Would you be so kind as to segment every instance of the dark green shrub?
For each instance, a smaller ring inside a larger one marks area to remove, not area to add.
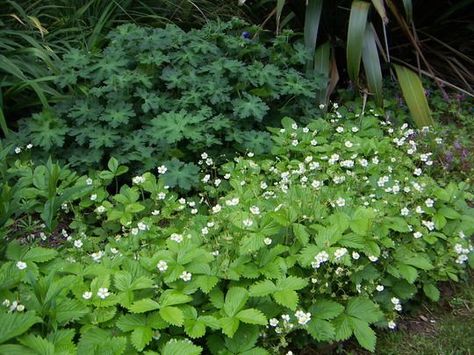
[[[253,151],[259,153],[267,151],[270,145],[269,134],[261,131],[267,126],[277,125],[282,116],[289,115],[307,120],[320,110],[315,105],[314,94],[321,84],[318,78],[306,79],[299,71],[307,58],[302,45],[289,44],[290,32],[280,36],[268,46],[256,39],[250,39],[248,32],[242,32],[245,24],[237,20],[227,23],[212,23],[199,30],[185,32],[173,25],[160,29],[141,28],[134,25],[125,25],[110,33],[108,46],[101,53],[93,54],[75,49],[65,55],[60,67],[59,86],[71,87],[75,94],[74,99],[22,121],[19,137],[25,144],[30,142],[45,153],[58,158],[67,157],[72,166],[79,167],[106,161],[111,154],[124,163],[147,168],[155,167],[161,161],[185,156],[189,159],[205,150],[225,152],[228,148]]]

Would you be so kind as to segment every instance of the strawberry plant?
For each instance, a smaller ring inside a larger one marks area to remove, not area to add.
[[[277,354],[290,351],[297,352],[308,345],[339,342],[353,337],[363,348],[373,352],[376,348],[375,327],[396,328],[401,313],[417,298],[440,299],[439,281],[458,281],[474,263],[473,245],[470,238],[474,233],[474,210],[469,204],[473,197],[464,181],[441,184],[430,176],[438,162],[414,138],[427,133],[404,125],[397,127],[383,117],[384,112],[371,110],[365,113],[334,107],[325,119],[314,119],[304,126],[287,117],[281,121],[282,128],[269,129],[274,143],[271,156],[259,157],[251,152],[222,164],[215,164],[208,153],[202,153],[198,171],[199,192],[187,195],[167,185],[167,166],[161,165],[158,173],[148,172],[137,176],[114,192],[114,174],[125,169],[112,159],[109,169],[77,178],[74,186],[88,186],[88,192],[70,205],[74,217],[67,228],[68,239],[56,250],[10,241],[4,253],[0,273],[1,318],[12,326],[0,328],[0,353],[29,353],[38,343],[50,352],[136,354]]]

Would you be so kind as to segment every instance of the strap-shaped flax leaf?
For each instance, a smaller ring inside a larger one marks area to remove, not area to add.
[[[1,87],[0,88],[0,127],[2,130],[5,136],[8,136],[9,133],[5,117],[3,111],[3,99]]]
[[[431,114],[421,81],[419,77],[416,73],[405,67],[397,65],[394,65],[402,92],[413,119],[418,127],[429,126],[433,124],[433,120]]]
[[[376,40],[375,38],[376,34],[374,29],[371,23],[369,23],[366,28],[363,47],[362,58],[366,76],[368,87],[370,91],[375,97],[377,105],[381,106],[383,105],[382,86],[383,79],[381,70],[380,61],[376,44]]]
[[[375,8],[382,20],[384,24],[386,24],[388,23],[388,19],[385,7],[384,2],[383,0],[372,0],[372,2]]]
[[[354,1],[352,4],[349,21],[346,52],[347,60],[347,68],[349,77],[354,83],[358,84],[359,78],[360,65],[362,54],[363,44],[367,22],[367,18],[370,5],[369,3],[362,1]]]
[[[304,41],[306,50],[310,55],[310,59],[307,64],[306,68],[307,73],[310,73],[313,67],[313,60],[316,47],[317,38],[322,8],[323,0],[308,0],[305,14],[304,37]]]
[[[413,20],[413,8],[412,1],[410,0],[403,0],[403,2],[405,10],[407,21],[411,23]]]
[[[314,57],[314,74],[326,79],[327,80],[321,88],[322,89],[318,90],[316,95],[319,104],[327,104],[327,98],[329,81],[331,66],[330,57],[331,51],[331,47],[329,42],[327,42],[317,47]]]
[[[280,24],[281,26],[281,17],[283,8],[285,4],[286,0],[277,0],[276,11],[276,30],[277,34],[280,33],[281,29]]]

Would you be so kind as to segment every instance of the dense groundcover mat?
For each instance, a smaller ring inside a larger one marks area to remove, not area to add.
[[[81,176],[50,162],[43,166],[17,161],[2,171],[2,216],[0,230],[6,245],[0,270],[0,354],[234,354],[273,354],[295,352],[309,344],[343,341],[353,336],[363,348],[374,351],[376,343],[375,327],[396,328],[398,315],[411,300],[420,297],[439,299],[438,281],[457,280],[474,261],[469,237],[474,231],[474,210],[466,203],[473,198],[463,183],[439,184],[429,175],[434,163],[430,152],[421,151],[416,141],[428,132],[393,126],[375,113],[362,116],[346,113],[344,119],[314,120],[304,127],[285,117],[281,129],[272,129],[273,156],[259,159],[250,152],[218,167],[206,152],[202,153],[199,191],[183,196],[163,183],[168,171],[166,166],[133,178],[129,185],[116,186],[113,179],[126,170],[114,159],[109,160],[109,169]],[[35,229],[35,220],[43,226]]]

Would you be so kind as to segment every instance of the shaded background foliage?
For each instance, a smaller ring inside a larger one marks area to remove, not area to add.
[[[453,1],[429,0],[404,2],[402,3],[412,3],[412,12],[414,27],[420,47],[432,66],[436,75],[440,78],[454,84],[473,94],[474,77],[472,73],[474,48],[473,43],[474,27],[473,23],[474,1],[470,0]],[[323,1],[323,8],[319,26],[318,45],[328,40],[333,44],[336,49],[339,63],[344,63],[347,28],[352,0],[341,0],[337,1]],[[388,22],[387,34],[390,53],[401,61],[418,68],[419,58],[393,14],[387,10]],[[304,1],[289,0],[284,2],[281,18],[282,26],[291,28],[297,31],[304,32],[306,6]],[[249,18],[272,18],[264,23],[264,28],[276,32],[276,22],[272,13],[275,8],[277,2],[273,0],[246,1],[245,5]],[[381,41],[383,41],[383,34],[381,28],[382,21],[374,8],[369,15],[369,19],[374,22],[378,30]],[[404,10],[401,2],[394,2],[402,15]],[[340,65],[341,70],[346,66]]]
[[[2,98],[0,118],[1,128],[5,130],[7,123],[14,128],[17,118],[37,109],[38,105],[48,107],[49,103],[60,101],[63,94],[51,83],[57,73],[56,60],[68,49],[72,47],[87,49],[93,52],[104,46],[107,32],[119,24],[127,22],[154,27],[174,23],[185,29],[199,26],[213,19],[227,20],[236,15],[250,22],[262,25],[262,29],[269,30],[268,37],[275,28],[274,9],[276,0],[246,1],[244,6],[238,6],[238,1],[184,0],[180,1],[84,0],[75,1],[65,0],[55,1],[7,0],[0,3],[0,70]],[[414,23],[420,46],[430,61],[434,75],[472,94],[473,90],[473,35],[472,15],[474,9],[473,0],[453,1],[414,1],[413,6]],[[344,51],[351,1],[324,1],[318,43],[329,40],[334,46],[338,63],[344,63]],[[420,58],[407,43],[406,36],[388,11],[389,19],[388,41],[391,53],[401,61],[417,69]],[[281,27],[304,31],[305,1],[286,1],[281,18]],[[342,85],[346,86],[347,78],[344,74],[344,65],[338,64]],[[380,18],[374,13],[370,15],[380,32]]]

